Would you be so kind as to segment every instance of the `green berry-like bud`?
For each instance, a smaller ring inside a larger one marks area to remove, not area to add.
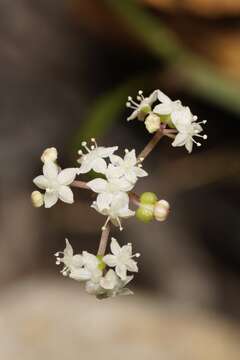
[[[171,115],[160,115],[160,119],[162,123],[166,124],[171,128],[175,128],[175,127],[171,119]]]
[[[136,214],[137,219],[145,223],[147,223],[151,221],[153,219],[154,215],[154,206],[149,204],[142,204],[144,205],[139,205],[141,206],[137,209]]]
[[[102,258],[103,260],[103,256],[99,255],[96,256],[99,261],[98,268],[103,271],[106,267],[106,263],[104,262],[103,262]]]
[[[158,199],[156,194],[152,192],[145,192],[141,194],[140,199],[140,203],[143,204],[147,204],[154,205],[157,201]]]

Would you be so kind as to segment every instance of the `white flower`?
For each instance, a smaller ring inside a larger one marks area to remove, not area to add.
[[[134,185],[130,183],[123,178],[119,179],[120,178],[111,178],[105,179],[97,178],[93,180],[92,180],[87,183],[87,186],[93,191],[99,194],[96,200],[97,208],[101,211],[104,209],[109,208],[110,205],[117,194],[130,191],[133,187]]]
[[[207,121],[205,120],[201,122],[196,123],[197,117],[192,115],[191,111],[188,107],[184,107],[181,111],[177,111],[172,114],[172,121],[178,132],[172,144],[173,147],[181,146],[185,146],[189,153],[193,152],[192,151],[193,144],[194,142],[197,146],[201,146],[201,143],[197,142],[193,137],[200,137],[207,140],[207,135],[200,135],[199,133],[203,131],[203,130],[200,124],[203,123],[204,125]]]
[[[118,177],[116,178],[123,178],[132,184],[136,183],[138,177],[143,177],[148,175],[148,174],[145,170],[141,169],[141,165],[137,159],[136,156],[135,150],[128,151],[126,150],[125,149],[126,153],[123,160],[120,156],[115,155],[111,155],[110,158],[112,164],[109,165],[107,171],[107,176],[111,179]]]
[[[98,147],[96,142],[94,138],[90,140],[95,144],[91,146],[91,149],[89,149],[86,142],[82,142],[82,146],[86,149],[87,153],[83,154],[82,149],[81,151],[80,149],[78,153],[82,156],[81,157],[78,161],[81,165],[79,169],[78,170],[78,174],[83,174],[87,173],[92,170],[93,170],[98,173],[103,173],[104,175],[107,168],[107,166],[106,161],[103,159],[112,155],[118,148],[117,146],[111,147]]]
[[[123,280],[120,279],[116,274],[113,269],[109,269],[105,276],[101,278],[100,282],[101,288],[105,290],[105,292],[98,292],[97,297],[101,299],[101,298],[114,297],[118,295],[132,295],[133,293],[132,291],[125,287],[133,278],[133,276],[128,276]]]
[[[166,95],[161,91],[159,89],[157,92],[157,97],[161,104],[156,105],[153,110],[153,113],[160,115],[170,115],[176,111],[181,111],[183,107],[183,106],[180,100],[173,101]]]
[[[62,201],[70,204],[73,203],[73,195],[72,191],[69,186],[74,180],[76,175],[76,168],[68,168],[61,171],[56,164],[51,161],[46,161],[43,166],[43,175],[36,177],[33,181],[35,185],[41,189],[45,190],[44,199],[44,203],[46,208],[50,208],[56,203],[58,199],[62,200]]]
[[[103,215],[107,216],[107,219],[103,227],[104,230],[106,226],[109,221],[111,221],[115,226],[119,226],[120,230],[122,230],[123,229],[121,223],[120,218],[128,218],[132,216],[136,213],[128,208],[129,204],[129,198],[127,194],[126,193],[122,193],[120,192],[115,195],[112,200],[110,204],[107,208],[100,209],[96,201],[90,206]]]
[[[148,97],[144,98],[143,93],[144,92],[140,90],[138,93],[137,99],[139,103],[134,101],[129,95],[128,100],[126,104],[127,107],[132,109],[134,110],[132,114],[126,119],[129,121],[137,118],[140,120],[144,120],[145,116],[149,113],[151,112],[151,105],[157,100],[157,96],[158,90],[153,91],[153,93]]]
[[[99,281],[102,275],[102,271],[99,267],[100,261],[95,255],[91,254],[86,251],[83,251],[82,254],[83,263],[83,267],[81,268],[76,268],[72,270],[69,276],[73,279],[79,281],[86,281],[90,280],[95,283],[99,283]]]
[[[73,254],[73,249],[71,245],[67,239],[65,239],[66,243],[66,246],[63,252],[58,252],[55,254],[56,258],[56,264],[59,265],[62,263],[64,264],[64,268],[60,272],[65,276],[69,275],[73,270],[80,269],[84,264],[83,257],[79,254]],[[63,255],[61,258],[58,256]]]
[[[107,265],[111,267],[115,267],[116,274],[123,280],[126,280],[127,276],[127,271],[136,272],[138,272],[137,262],[133,260],[133,257],[138,257],[141,255],[138,253],[132,256],[132,244],[128,244],[121,247],[120,246],[115,238],[113,238],[112,237],[110,246],[112,254],[103,256],[103,260]]]
[[[58,155],[57,150],[55,147],[53,147],[45,149],[41,156],[41,161],[44,163],[48,161],[53,161],[53,162],[57,160]]]

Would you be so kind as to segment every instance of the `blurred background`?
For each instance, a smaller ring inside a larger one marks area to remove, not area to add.
[[[202,360],[223,359],[236,360],[240,359],[240,245],[239,214],[240,147],[239,143],[240,85],[240,0],[117,0],[93,0],[88,2],[79,0],[0,0],[0,142],[1,146],[0,201],[0,359],[12,360],[21,358],[25,360],[44,359],[74,360],[78,357],[88,359],[125,359]],[[61,203],[48,210],[31,208],[30,194],[33,189],[32,179],[41,173],[40,153],[47,147],[54,146],[58,148],[62,167],[76,166],[76,152],[82,140],[95,136],[99,143],[109,146],[116,145],[141,150],[150,138],[141,122],[126,123],[127,112],[125,106],[127,95],[135,95],[140,88],[146,95],[158,87],[174,99],[181,99],[201,119],[209,119],[206,129],[208,139],[201,148],[195,148],[191,156],[182,148],[173,149],[168,139],[164,139],[146,162],[145,169],[152,175],[137,185],[136,192],[153,191],[171,203],[172,211],[167,222],[144,225],[131,218],[125,225],[125,231],[113,233],[121,243],[133,242],[135,250],[141,252],[140,271],[133,282],[135,296],[98,301],[85,294],[80,284],[62,277],[55,266],[53,254],[64,247],[64,238],[68,237],[76,250],[96,251],[103,218],[89,207],[89,194],[82,191],[75,192],[76,202],[71,206]]]

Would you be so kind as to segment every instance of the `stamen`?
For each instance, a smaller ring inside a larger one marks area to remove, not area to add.
[[[129,151],[127,148],[124,150],[126,154],[130,152]]]
[[[82,150],[78,150],[78,154],[81,155],[83,154],[83,151]]]

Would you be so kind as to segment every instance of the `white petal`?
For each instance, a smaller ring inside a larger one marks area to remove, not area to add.
[[[106,191],[107,185],[107,181],[103,179],[99,178],[92,180],[87,183],[87,186],[89,186],[91,190],[92,190],[97,193],[100,193]]]
[[[172,144],[173,147],[179,146],[183,146],[185,143],[187,139],[187,135],[184,133],[178,133],[175,138]]]
[[[193,142],[191,138],[189,138],[186,142],[185,146],[188,152],[191,153],[192,151],[193,146]]]
[[[118,146],[113,146],[115,147],[98,147],[97,150],[97,156],[100,157],[104,158],[106,157],[110,157],[117,149],[118,151]]]
[[[135,261],[132,259],[131,259],[127,262],[126,266],[128,271],[134,272],[138,272],[138,267],[136,261]]]
[[[57,200],[58,200],[58,196],[57,192],[46,192],[44,195],[44,200],[45,208],[49,208],[56,204]]]
[[[107,167],[107,165],[104,159],[100,158],[98,158],[93,162],[92,167],[92,168],[95,172],[105,174]]]
[[[138,117],[139,111],[138,107],[137,109],[133,111],[133,112],[127,119],[127,121],[130,121]]]
[[[87,252],[88,251],[83,251],[83,253],[82,254],[84,263],[87,268],[92,270],[96,269],[99,263],[99,261],[96,256],[92,254]]]
[[[33,183],[41,189],[42,189],[46,190],[44,189],[48,188],[49,184],[49,181],[45,176],[41,175],[39,177],[38,175],[35,179],[34,177]]]
[[[71,278],[78,281],[86,281],[91,279],[91,274],[88,270],[84,268],[79,268],[81,269],[76,269],[72,270],[69,276]]]
[[[107,169],[106,175],[109,180],[113,178],[119,178],[124,175],[124,171],[123,167],[118,166],[114,166],[111,164],[110,163]]]
[[[108,289],[110,290],[114,288],[117,284],[117,280],[115,272],[111,269],[110,269],[105,276],[105,277],[100,280],[100,284],[104,289]]]
[[[76,176],[76,169],[74,168],[68,168],[63,170],[58,174],[57,178],[58,182],[62,185],[70,185],[74,180]]]
[[[124,209],[120,209],[119,212],[119,217],[126,218],[127,218],[131,217],[135,215],[135,211],[133,211],[127,208],[122,208]]]
[[[168,103],[173,101],[165,94],[161,91],[159,90],[157,90],[157,97],[159,101],[163,103]]]
[[[91,172],[92,167],[92,163],[88,161],[84,161],[84,159],[79,169],[78,170],[78,174],[84,174],[89,172],[90,170]]]
[[[110,158],[111,163],[116,166],[121,166],[123,163],[123,159],[119,156],[115,155],[111,155]]]
[[[59,191],[59,196],[60,200],[61,200],[66,203],[69,203],[70,204],[74,202],[73,198],[73,194],[72,190],[67,186],[64,185],[60,186]]]
[[[139,167],[135,167],[134,169],[135,173],[137,176],[138,177],[143,177],[148,176],[148,173],[143,169]]]
[[[65,239],[66,243],[66,246],[64,250],[64,256],[69,256],[69,257],[73,256],[73,249],[71,245],[68,240],[69,239]]]
[[[162,103],[164,104],[159,104],[154,107],[153,112],[159,115],[166,115],[170,114],[172,110],[171,105],[170,103]]]
[[[160,90],[154,90],[151,95],[147,98],[147,101],[149,105],[153,105],[151,104],[156,101],[158,97],[159,93]]]
[[[58,167],[54,162],[50,161],[49,161],[45,163],[44,162],[43,169],[43,175],[48,179],[55,179],[57,177],[58,173]]]
[[[137,161],[136,157],[136,153],[134,149],[125,154],[124,161],[126,161],[129,166],[133,166],[135,165]]]
[[[122,264],[118,264],[115,269],[116,270],[116,274],[123,280],[125,280],[127,276],[127,271],[126,266]]]
[[[96,199],[98,209],[101,211],[104,209],[110,208],[109,207],[109,206],[113,198],[113,195],[108,193],[102,193],[97,196],[97,201]]]
[[[112,253],[115,255],[118,255],[121,249],[121,248],[116,239],[112,237],[111,240],[110,248]]]
[[[116,256],[112,255],[108,254],[110,255],[105,255],[103,258],[103,262],[105,262],[108,266],[112,267],[116,266]]]

